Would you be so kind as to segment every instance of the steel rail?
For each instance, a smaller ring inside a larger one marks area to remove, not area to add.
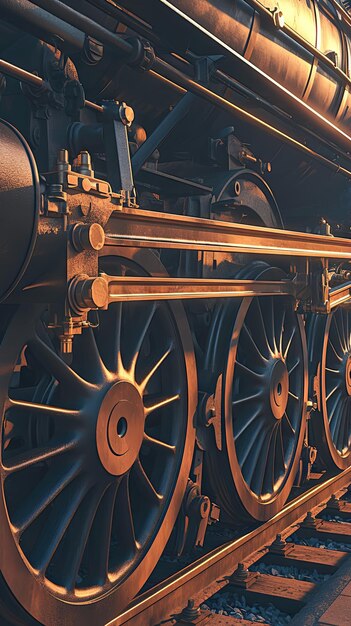
[[[128,301],[164,300],[214,298],[266,296],[294,296],[296,290],[294,284],[290,280],[275,281],[233,280],[165,278],[153,277],[120,277],[101,274],[108,284],[109,303]]]
[[[351,467],[343,472],[322,482],[296,498],[291,500],[282,510],[271,519],[252,531],[212,551],[150,590],[146,592],[134,600],[127,609],[105,626],[143,626],[160,622],[169,616],[170,612],[178,606],[184,606],[189,598],[217,580],[232,574],[238,563],[244,561],[250,554],[263,548],[274,540],[277,534],[296,524],[307,512],[328,500],[330,496],[349,485],[351,478]]]
[[[288,101],[303,117],[310,118],[320,125],[324,125],[324,132],[329,134],[333,139],[337,138],[341,146],[348,151],[351,145],[351,137],[267,74],[255,66],[229,46],[225,44],[171,4],[166,0],[160,1],[217,43],[222,49],[226,51],[244,72],[245,76],[251,73],[259,80],[263,81],[277,96],[279,101],[279,96]],[[60,19],[65,20],[71,25],[96,38],[120,56],[126,63],[135,64],[136,60],[136,50],[132,44],[118,35],[99,25],[91,19],[69,7],[58,0],[31,0],[32,6],[37,6],[54,15]],[[204,87],[160,58],[156,56],[149,68],[157,74],[200,96],[225,110],[235,113],[253,123],[260,125],[278,136],[285,141],[289,141],[290,137],[259,119],[210,90]],[[295,139],[292,143],[301,150],[305,148]],[[216,71],[212,77],[216,79]],[[0,5],[4,0],[0,0]]]
[[[347,239],[280,229],[266,228],[207,219],[134,209],[123,209],[112,214],[109,224],[110,230],[107,234],[106,245],[136,247],[214,251],[297,257],[325,258],[340,259],[351,259],[351,239]]]

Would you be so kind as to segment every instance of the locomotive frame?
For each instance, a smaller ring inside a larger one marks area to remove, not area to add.
[[[318,451],[321,464],[334,472],[350,465],[351,368],[350,315],[351,293],[351,239],[332,235],[326,218],[315,233],[283,229],[278,206],[264,177],[271,165],[237,140],[232,129],[210,140],[209,153],[217,177],[185,176],[181,167],[157,168],[157,150],[181,124],[200,98],[291,148],[338,180],[350,179],[348,133],[206,30],[216,45],[209,55],[157,56],[158,34],[122,7],[94,0],[90,3],[119,16],[136,30],[132,38],[117,35],[72,7],[57,0],[0,0],[5,20],[46,41],[37,64],[47,73],[43,77],[2,58],[0,71],[12,81],[20,112],[12,111],[13,96],[3,80],[0,84],[7,119],[0,123],[1,188],[3,212],[0,254],[3,272],[0,278],[1,449],[0,614],[10,625],[76,623],[77,617],[92,625],[104,625],[142,587],[166,546],[177,555],[203,543],[207,525],[221,518],[229,524],[266,521],[281,509],[293,485],[307,480]],[[69,56],[81,55],[89,69],[104,59],[105,49],[112,60],[152,75],[182,96],[141,142],[131,139],[135,111],[124,102],[88,100]],[[314,56],[314,72],[320,63],[341,82],[337,119],[351,84],[345,69],[286,25],[281,10],[268,11],[259,2],[247,0],[249,7]],[[332,0],[344,38],[351,19],[343,6]],[[165,198],[172,210],[142,209],[137,200],[144,195],[146,204]],[[175,204],[181,198],[195,198],[197,210],[180,211]],[[236,78],[221,67],[222,51],[231,56]],[[259,195],[260,208],[239,198],[252,190]],[[254,76],[263,91],[253,92],[248,83]],[[12,124],[18,120],[28,131],[23,133]],[[212,195],[210,209],[200,202]],[[229,163],[222,182],[222,161]],[[173,11],[172,3],[162,0],[161,5]],[[238,208],[241,224],[230,213]],[[348,235],[349,222],[338,229]],[[197,28],[178,8],[176,13]],[[268,227],[258,211],[266,211]],[[223,85],[234,97],[223,94]]]

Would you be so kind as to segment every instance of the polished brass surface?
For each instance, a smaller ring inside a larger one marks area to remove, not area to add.
[[[106,232],[106,245],[138,246],[151,248],[180,249],[222,251],[281,256],[342,259],[349,259],[351,255],[351,239],[269,228],[258,228],[248,225],[217,221],[199,218],[144,211],[137,209],[127,210],[122,212],[116,211],[113,215],[109,228],[110,232]]]

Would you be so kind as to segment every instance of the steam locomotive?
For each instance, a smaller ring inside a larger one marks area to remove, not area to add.
[[[181,555],[203,544],[208,525],[220,521],[233,527],[267,521],[283,507],[293,487],[308,481],[313,467],[322,472],[345,471],[351,465],[351,194],[351,2],[332,0],[65,0],[0,0],[0,418],[0,619],[3,626],[66,625],[104,626],[123,610],[148,579],[164,552]]]

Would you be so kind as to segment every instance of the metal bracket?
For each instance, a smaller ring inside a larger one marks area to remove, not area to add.
[[[108,179],[114,192],[120,192],[124,193],[127,206],[135,205],[135,200],[136,196],[132,171],[128,139],[127,129],[132,123],[134,119],[134,111],[124,103],[120,104],[115,101],[107,101],[103,103],[104,114],[103,117],[103,133],[105,148]]]

